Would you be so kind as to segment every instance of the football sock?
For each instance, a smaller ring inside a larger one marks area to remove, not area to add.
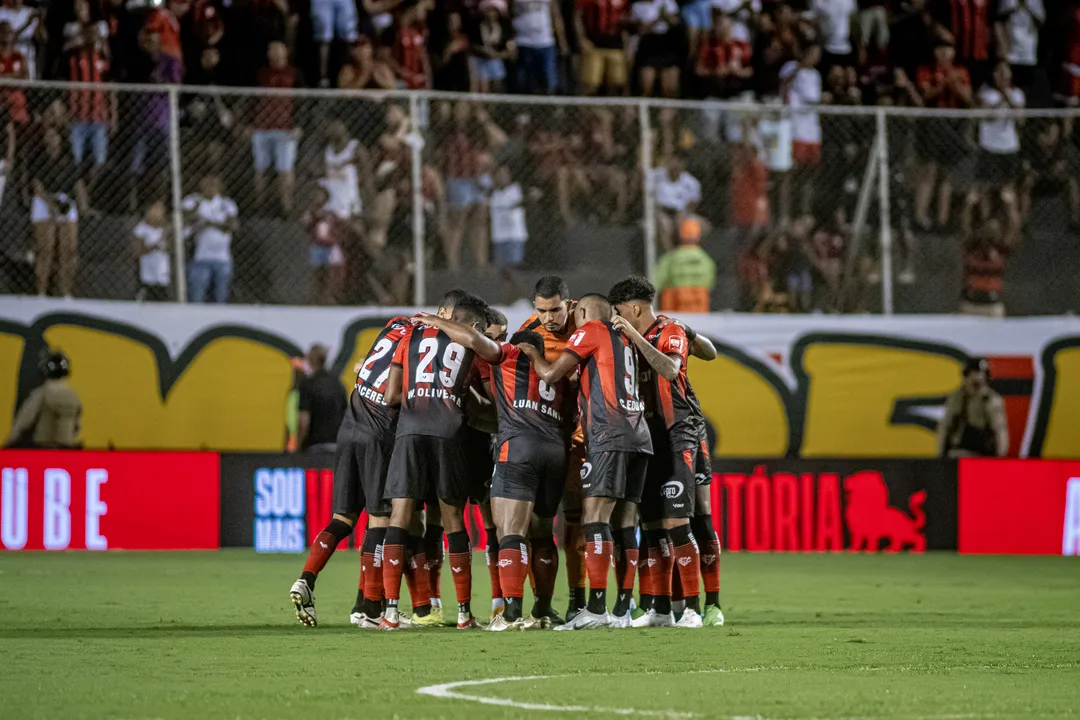
[[[639,557],[639,550],[635,527],[619,528],[614,533],[614,553],[616,576],[619,591],[613,612],[617,616],[621,617],[629,611],[629,606],[633,591]]]
[[[406,580],[414,613],[421,617],[428,615],[431,609],[430,596],[431,598],[429,574],[426,566],[427,560],[422,537],[417,535],[409,535],[408,540],[409,555],[407,559]]]
[[[699,598],[700,594],[700,555],[696,540],[691,530],[689,523],[669,530],[676,560],[676,568],[680,580],[687,609],[700,612]]]
[[[549,535],[530,538],[531,549],[530,566],[535,585],[535,604],[533,610],[533,615],[539,617],[550,611],[559,567],[559,558],[553,537]]]
[[[459,606],[459,612],[471,613],[470,607],[472,587],[471,563],[472,555],[470,539],[466,531],[447,533],[449,549],[449,558],[455,590]]]
[[[579,518],[571,519],[567,518],[564,523],[563,532],[563,545],[569,590],[576,607],[580,608],[585,606],[585,585],[586,577],[584,561],[584,537]]]
[[[720,563],[721,549],[718,536],[712,523],[711,515],[695,516],[691,522],[693,533],[699,544],[701,561],[700,568],[705,590],[705,604],[720,606],[719,594],[720,590]]]
[[[427,559],[426,566],[428,572],[432,606],[441,605],[441,569],[444,557],[443,532],[443,526],[429,523],[425,530],[424,541],[424,548]]]
[[[335,551],[339,543],[350,535],[354,529],[349,524],[334,518],[317,536],[312,543],[300,578],[305,580],[310,588],[314,589],[316,578]]]
[[[502,591],[506,602],[504,611],[506,620],[512,622],[520,618],[524,586],[529,565],[527,549],[524,536],[518,535],[507,535],[499,542],[498,557],[495,563],[500,578]]]
[[[381,610],[381,602],[384,596],[383,587],[383,556],[385,539],[387,531],[386,527],[369,527],[365,533],[361,550],[361,561],[363,581],[363,593],[366,603],[364,612],[371,617],[377,617]],[[374,615],[370,614],[378,607]]]
[[[585,541],[585,562],[589,583],[589,593],[587,607],[590,613],[606,613],[606,589],[613,556],[613,537],[609,523],[592,523],[583,526]]]
[[[383,587],[388,606],[396,609],[400,598],[400,590],[402,577],[406,569],[405,546],[408,532],[403,528],[391,526],[386,529],[383,551]]]
[[[655,567],[653,588],[655,592],[654,607],[657,613],[666,614],[671,613],[672,577],[675,560],[667,531],[661,529],[655,531],[658,545],[657,560]]]
[[[501,544],[498,538],[496,527],[484,528],[487,535],[486,554],[486,560],[491,586],[491,593],[493,601],[504,598],[504,592],[501,586],[499,567],[500,552]]]
[[[660,534],[655,530],[642,530],[642,537],[645,547],[645,559],[639,559],[639,586],[640,590],[639,605],[640,609],[646,612],[654,607],[654,600],[657,593],[656,585],[660,559]]]

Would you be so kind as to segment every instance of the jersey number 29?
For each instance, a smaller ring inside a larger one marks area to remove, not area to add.
[[[441,362],[442,369],[439,373],[439,380],[443,387],[449,388],[454,386],[457,380],[465,353],[464,347],[457,343],[451,342],[445,349]],[[415,379],[417,384],[432,384],[436,378],[432,368],[439,344],[437,338],[424,338],[419,345],[420,360],[417,366]]]

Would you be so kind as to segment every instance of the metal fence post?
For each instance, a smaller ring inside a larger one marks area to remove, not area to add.
[[[652,135],[648,103],[643,101],[639,105],[639,122],[641,134],[641,160],[643,183],[645,262],[645,271],[646,277],[652,278],[656,260],[656,233],[653,178],[652,180],[653,152]]]
[[[168,91],[169,119],[169,133],[173,238],[176,278],[176,300],[181,303],[187,302],[186,283],[186,263],[185,244],[183,234],[182,193],[181,185],[182,181],[179,130],[179,86],[171,85]]]
[[[414,281],[413,304],[422,307],[426,302],[426,274],[424,246],[425,242],[425,228],[423,182],[423,155],[424,140],[420,130],[420,98],[418,93],[414,92],[409,95],[410,119],[410,132],[407,140],[411,150],[411,161],[413,229]]]
[[[878,180],[880,220],[881,225],[880,238],[882,306],[883,314],[893,315],[893,278],[892,255],[892,234],[890,212],[890,172],[888,154],[887,117],[884,109],[878,109],[876,115],[877,126]]]

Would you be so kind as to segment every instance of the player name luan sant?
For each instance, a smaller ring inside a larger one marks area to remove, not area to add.
[[[561,413],[550,407],[537,401],[529,400],[515,400],[512,406],[516,409],[529,410],[543,414],[551,417],[557,421],[562,422],[562,417]]]
[[[413,389],[408,391],[407,399],[420,398],[427,398],[443,400],[448,399],[452,401],[458,406],[462,407],[462,399],[443,388],[422,388]]]

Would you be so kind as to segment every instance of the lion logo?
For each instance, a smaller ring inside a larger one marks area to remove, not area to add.
[[[880,472],[872,471],[862,471],[847,477],[844,484],[846,493],[845,517],[850,537],[850,551],[878,551],[882,540],[888,540],[885,552],[898,552],[907,546],[914,552],[925,552],[926,542],[924,533],[925,517],[923,507],[926,497],[926,491],[922,490],[912,494],[909,500],[910,515],[889,505],[888,488]]]

